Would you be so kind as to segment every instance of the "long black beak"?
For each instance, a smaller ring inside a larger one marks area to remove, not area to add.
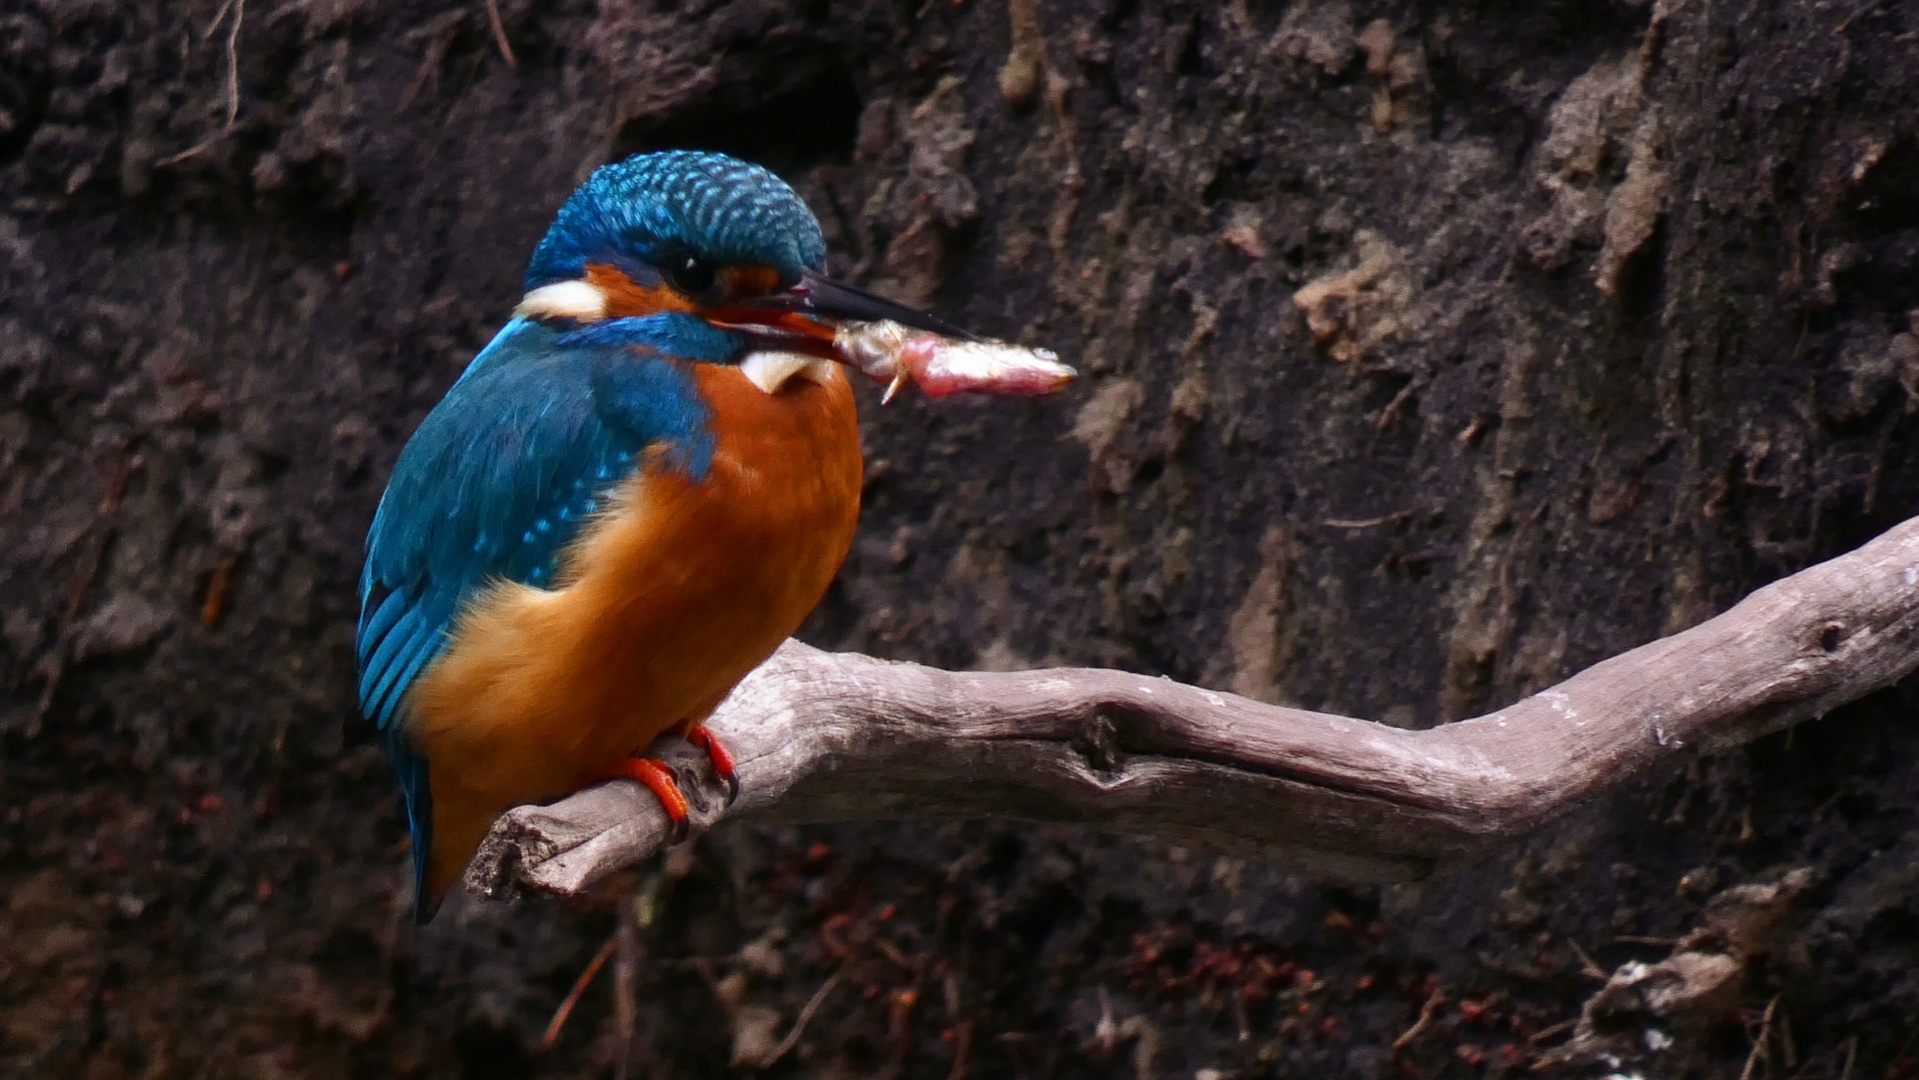
[[[796,285],[785,291],[745,301],[733,306],[734,311],[774,311],[803,315],[827,322],[888,320],[962,341],[979,341],[978,337],[935,316],[807,271]]]

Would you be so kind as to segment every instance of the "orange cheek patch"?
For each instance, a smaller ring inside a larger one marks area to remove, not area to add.
[[[726,266],[719,271],[719,277],[730,295],[738,297],[761,295],[775,291],[781,285],[778,271],[771,267],[756,265]]]
[[[690,299],[665,284],[649,286],[635,282],[619,269],[606,264],[588,263],[584,279],[602,292],[606,299],[606,315],[610,318],[645,316],[665,311],[693,312],[696,306]]]

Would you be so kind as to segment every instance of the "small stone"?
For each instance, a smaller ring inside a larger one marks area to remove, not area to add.
[[[75,647],[76,658],[117,655],[134,651],[147,645],[160,636],[173,622],[173,615],[142,597],[129,592],[116,595],[91,616],[80,630]]]
[[[781,1017],[777,1010],[765,1005],[749,1005],[741,1007],[733,1019],[733,1036],[730,1064],[736,1068],[760,1068],[772,1063],[774,1052],[779,1048]]]
[[[1388,74],[1395,47],[1395,33],[1389,20],[1381,18],[1370,22],[1360,32],[1355,43],[1366,56],[1366,70],[1369,75],[1380,76]]]
[[[745,945],[738,953],[739,962],[750,972],[770,980],[779,979],[785,970],[784,957],[774,942],[766,936]]]

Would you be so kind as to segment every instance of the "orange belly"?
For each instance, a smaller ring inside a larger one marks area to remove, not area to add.
[[[652,461],[613,498],[611,507],[567,549],[554,590],[499,583],[466,608],[445,651],[410,691],[408,733],[429,764],[434,823],[426,887],[435,899],[454,881],[496,815],[515,805],[550,800],[577,790],[679,723],[699,720],[803,622],[826,590],[850,546],[857,519],[862,472],[854,397],[837,366],[822,383],[792,377],[774,394],[764,393],[735,368],[695,363],[690,369],[712,413],[715,447],[709,472],[699,484]]]

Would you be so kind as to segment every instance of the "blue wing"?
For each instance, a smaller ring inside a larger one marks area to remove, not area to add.
[[[665,444],[696,477],[704,473],[712,447],[705,408],[679,366],[600,339],[567,334],[516,318],[482,351],[404,447],[368,535],[358,634],[360,709],[378,728],[401,784],[413,839],[416,884],[423,879],[433,816],[426,764],[405,734],[405,692],[442,650],[450,627],[464,603],[494,580],[549,586],[562,551],[613,488],[633,473],[649,445]],[[422,894],[419,917],[431,914]]]

